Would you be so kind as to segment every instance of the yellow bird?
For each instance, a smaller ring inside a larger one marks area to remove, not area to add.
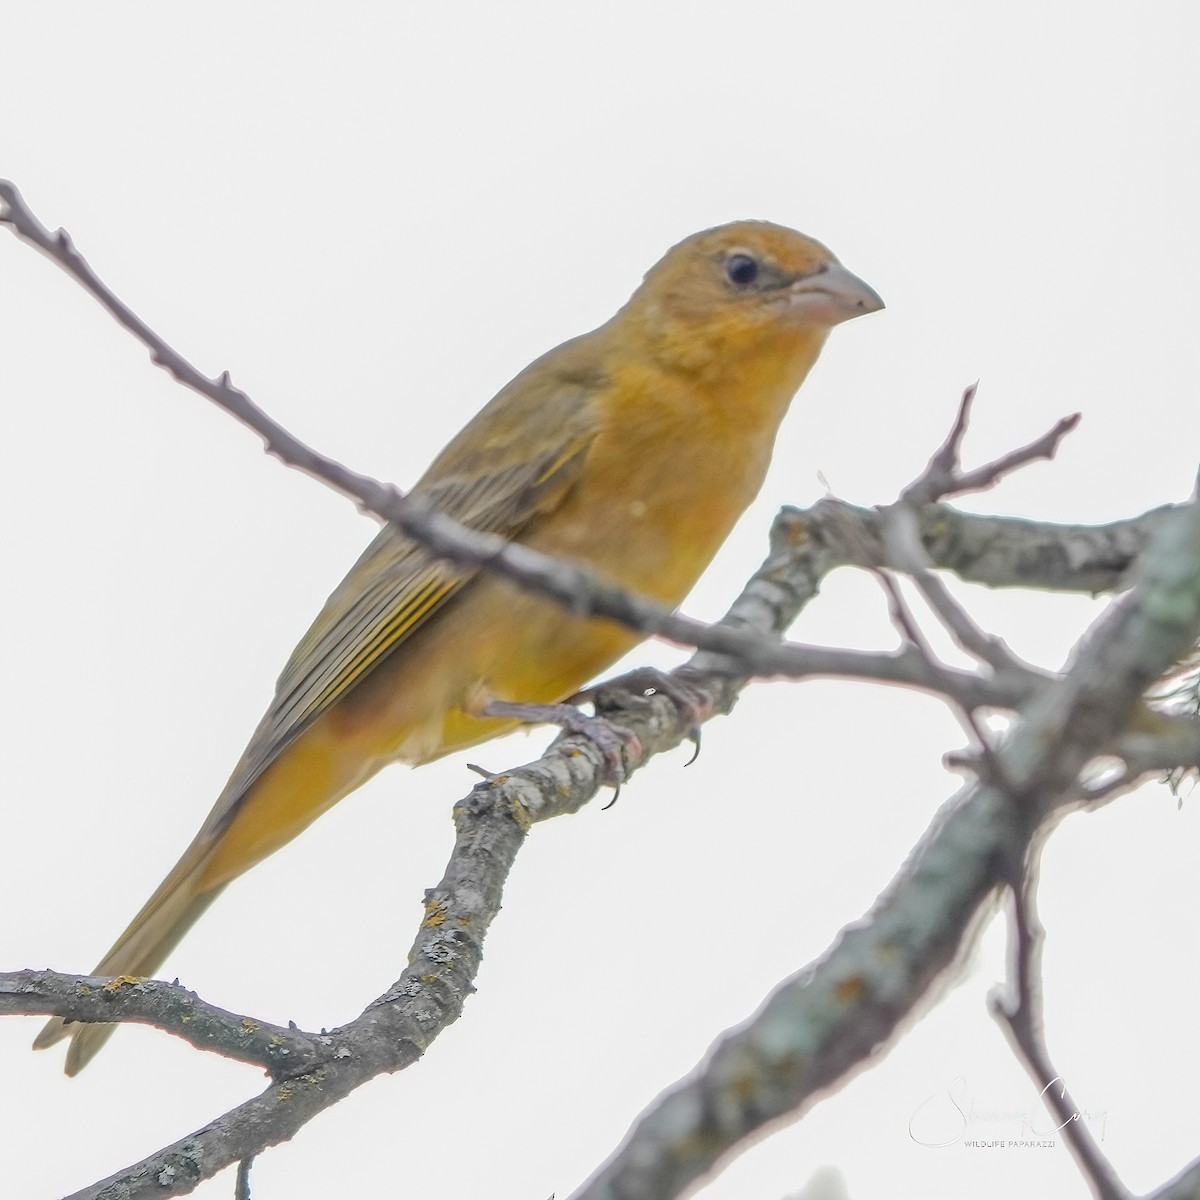
[[[464,524],[585,565],[628,589],[674,607],[683,600],[762,485],[780,422],[834,324],[883,307],[880,297],[815,240],[769,222],[743,221],[700,232],[677,244],[649,271],[629,301],[607,323],[550,351],[522,371],[449,443],[413,490]],[[605,619],[584,618],[484,571],[438,559],[391,525],[384,527],[327,602],[283,669],[272,703],[197,836],[93,973],[103,976],[151,974],[227,884],[283,845],[389,762],[424,763],[510,730],[516,721],[482,716],[489,702],[554,703],[569,697],[638,642],[640,636]],[[77,1074],[111,1034],[112,1024],[68,1024],[56,1018],[35,1039],[39,1049],[71,1036],[65,1071]]]

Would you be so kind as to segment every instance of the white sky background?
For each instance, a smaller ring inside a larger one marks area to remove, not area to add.
[[[886,297],[888,311],[837,330],[792,411],[762,495],[685,609],[715,619],[762,557],[772,512],[833,490],[862,504],[890,501],[943,437],[963,385],[983,380],[968,449],[974,462],[1014,447],[1076,408],[1085,416],[1056,463],[1027,470],[973,507],[1060,520],[1103,521],[1187,496],[1200,455],[1196,338],[1200,19],[1191,3],[712,3],[291,5],[215,2],[196,6],[59,4],[14,8],[4,19],[0,167],[147,320],[210,374],[223,370],[296,433],[355,467],[406,484],[486,399],[533,356],[609,317],[667,246],[699,227],[762,216],[817,235]],[[390,1190],[514,1200],[568,1194],[613,1150],[638,1112],[873,901],[957,781],[939,763],[963,738],[935,701],[857,684],[752,687],[732,718],[710,724],[699,764],[683,772],[683,750],[641,772],[616,805],[536,828],[519,859],[467,1010],[415,1069],[369,1085],[255,1165],[256,1198]],[[344,501],[263,456],[253,436],[151,367],[142,351],[53,265],[0,236],[5,670],[0,966],[91,969],[200,824],[260,714],[285,655],[374,529]],[[1082,1105],[1105,1114],[1103,1146],[1134,1190],[1158,1184],[1198,1153],[1195,916],[1198,804],[1156,788],[1062,827],[1045,860],[1050,1050]],[[450,806],[473,782],[455,758],[416,772],[391,769],[224,895],[164,969],[222,1006],[310,1028],[349,1020],[396,976],[451,845]],[[959,1132],[947,1092],[978,1111],[967,1137],[1019,1137],[1021,1112],[1047,1123],[984,1006],[1004,953],[994,926],[956,989],[873,1070],[735,1162],[703,1192],[704,1200],[786,1196],[826,1162],[841,1167],[854,1200],[901,1194],[1086,1194],[1064,1150],[918,1146],[909,1121],[931,1095],[938,1131]],[[79,1079],[66,1081],[58,1052],[32,1055],[33,1019],[0,1021],[0,1162],[9,1196],[56,1196],[125,1166],[260,1090],[261,1075],[145,1029],[124,1030]],[[1104,601],[965,592],[977,617],[1026,656],[1054,667]],[[838,577],[792,631],[800,639],[875,646],[895,643],[876,584]],[[473,752],[494,770],[534,758],[549,736],[543,730]],[[635,659],[673,665],[680,653],[655,646]],[[195,1195],[229,1196],[228,1174]]]

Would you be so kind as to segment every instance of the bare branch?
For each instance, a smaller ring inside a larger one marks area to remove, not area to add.
[[[964,513],[948,505],[934,504],[921,509],[921,539],[935,567],[953,572],[963,580],[998,588],[1019,587],[1093,595],[1123,590],[1129,585],[1128,574],[1152,537],[1179,507],[1168,504],[1135,517],[1101,525],[1075,525]],[[827,526],[829,508],[846,508],[876,542],[882,543],[882,518],[878,509],[869,509],[826,498],[808,510],[785,507],[780,519],[792,524],[792,544],[801,545],[810,526],[817,526],[816,537]],[[885,566],[902,570],[902,565],[883,556],[874,560]],[[845,562],[866,565],[854,558]]]
[[[834,1082],[879,1053],[905,1017],[919,1005],[970,934],[996,887],[1010,880],[1033,840],[1063,807],[1076,802],[1080,775],[1088,763],[1120,734],[1145,689],[1200,633],[1200,509],[1188,506],[1156,537],[1138,587],[1094,624],[1083,653],[1062,680],[1048,686],[1029,703],[1007,741],[997,750],[1006,786],[985,782],[950,801],[872,912],[848,928],[820,961],[783,984],[751,1021],[726,1036],[696,1073],[670,1090],[644,1113],[613,1157],[572,1200],[663,1200],[681,1193],[766,1123],[798,1115]]]
[[[1192,715],[1177,715],[1155,710],[1148,714],[1140,726],[1125,733],[1114,747],[1114,753],[1124,760],[1133,774],[1138,775],[1178,770],[1200,770],[1200,722]]]
[[[72,277],[147,348],[153,361],[184,385],[218,405],[260,436],[269,454],[354,500],[360,508],[395,524],[440,556],[491,570],[582,613],[606,616],[638,631],[727,657],[725,668],[745,676],[877,678],[939,692],[939,678],[915,655],[877,655],[872,657],[827,651],[823,648],[785,645],[728,625],[710,626],[670,611],[655,602],[631,594],[570,563],[556,560],[516,543],[470,529],[433,509],[420,496],[405,496],[393,486],[352,471],[301,442],[230,383],[228,373],[209,379],[158,335],[102,282],[62,229],[53,234],[35,217],[12,182],[0,180],[0,219]],[[1014,693],[979,697],[979,685],[964,686],[959,703],[1011,705]],[[1022,451],[1005,459],[1016,464]]]
[[[1048,460],[1054,457],[1062,439],[1076,427],[1082,418],[1082,414],[1077,412],[1060,419],[1050,430],[1029,444],[959,477],[954,490],[955,495],[988,490],[1013,471],[1038,460]]]
[[[203,374],[155,332],[107,287],[77,250],[64,230],[51,233],[34,215],[13,183],[0,179],[0,219],[80,283],[126,329],[148,349],[152,362],[168,371],[181,384],[207,398],[259,435],[269,454],[355,501],[360,508],[395,524],[441,557],[491,570],[583,614],[606,616],[642,633],[736,658],[745,675],[790,675],[798,668],[802,676],[840,673],[844,663],[851,677],[880,668],[895,682],[937,689],[936,680],[916,662],[874,663],[837,660],[815,647],[780,656],[776,641],[728,627],[717,629],[678,614],[655,602],[634,595],[569,562],[558,560],[497,536],[472,530],[434,509],[420,496],[404,496],[397,488],[351,470],[300,441],[232,384],[227,371],[214,379]]]
[[[969,422],[970,414],[978,387],[978,381],[968,386],[962,394],[953,424],[945,440],[930,459],[920,477],[907,488],[903,498],[919,507],[943,498],[953,490],[953,482],[959,475],[961,459],[961,448]]]
[[[254,1160],[252,1156],[238,1163],[234,1194],[235,1200],[251,1200],[250,1175]]]
[[[963,393],[952,428],[943,444],[931,458],[924,473],[902,493],[901,502],[919,508],[950,496],[990,489],[1008,474],[1036,460],[1053,458],[1062,439],[1078,425],[1082,414],[1076,413],[1061,419],[1046,433],[1034,441],[970,472],[963,472],[961,468],[961,450],[978,384],[971,384]]]
[[[925,599],[960,648],[997,671],[1020,671],[1028,668],[1013,656],[1002,640],[985,633],[950,594],[945,585],[930,572],[935,562],[921,539],[922,512],[938,500],[995,485],[1004,475],[1036,458],[1052,458],[1062,438],[1079,423],[1079,413],[1063,419],[1038,440],[965,475],[961,469],[961,448],[978,385],[974,383],[964,391],[951,431],[920,477],[905,489],[896,503],[881,510],[882,525],[880,541],[888,562],[911,576]]]
[[[904,499],[882,510],[882,546],[887,558],[910,576],[941,623],[959,647],[996,671],[1017,671],[1030,669],[1010,652],[1002,640],[983,631],[953,597],[941,579],[932,572],[933,559],[922,543],[920,534],[921,512]]]
[[[58,1016],[75,1021],[127,1021],[143,1023],[177,1035],[196,1047],[262,1067],[277,1077],[305,1069],[327,1056],[327,1048],[318,1037],[224,1010],[208,1003],[178,984],[127,976],[112,978],[70,975],[47,971],[0,972],[0,1013]]]
[[[417,1060],[441,1030],[458,1018],[480,962],[483,939],[500,906],[501,890],[527,832],[534,823],[577,810],[600,790],[607,768],[602,755],[586,738],[562,735],[538,762],[498,774],[480,784],[455,807],[456,843],[442,881],[426,894],[425,916],[402,977],[352,1023],[321,1035],[293,1035],[305,1049],[316,1043],[317,1058],[299,1057],[278,1073],[280,1081],[200,1129],[121,1172],[77,1193],[71,1200],[100,1200],[117,1187],[124,1200],[161,1196],[161,1177],[169,1173],[174,1194],[182,1194],[203,1180],[293,1136],[311,1118],[378,1074],[399,1071]],[[674,704],[665,696],[653,696],[614,715],[635,733],[649,755],[677,746],[689,733]],[[114,1007],[96,1009],[92,1019],[112,1020],[120,1016]],[[25,1003],[21,1011],[58,1011],[50,1006]],[[171,986],[152,984],[146,994]],[[726,681],[714,680],[712,685],[718,692]]]
[[[1195,1200],[1200,1194],[1200,1157],[1190,1164],[1172,1180],[1145,1196],[1143,1200]]]
[[[875,568],[873,572],[889,597],[889,607],[894,623],[910,644],[914,652],[924,659],[936,676],[943,681],[943,690],[948,697],[954,697],[955,691],[948,674],[950,669],[937,658],[914,617],[892,573],[882,568]],[[976,715],[976,706],[956,702],[950,705],[965,732],[975,745],[980,761],[987,763],[994,771],[995,762],[992,756],[989,741]]]
[[[767,1123],[801,1115],[824,1091],[875,1056],[953,962],[997,884],[996,864],[1021,851],[1021,831],[1006,797],[994,788],[969,789],[945,807],[887,892],[867,916],[849,926],[821,959],[782,984],[749,1022],[726,1035],[693,1074],[676,1085],[641,1116],[614,1157],[573,1196],[575,1200],[666,1200],[683,1192]]]
[[[1039,1089],[1039,1093],[1097,1200],[1129,1200],[1129,1195],[1098,1146],[1058,1071],[1053,1067],[1045,1041],[1041,996],[1041,962],[1045,935],[1036,910],[1036,870],[1031,866],[1011,891],[1010,928],[1010,968],[1009,995],[994,990],[989,1003],[993,1015],[1001,1025],[1011,1045]]]

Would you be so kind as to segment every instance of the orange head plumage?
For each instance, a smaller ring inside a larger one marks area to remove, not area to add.
[[[696,233],[676,244],[646,274],[642,284],[612,321],[626,338],[640,338],[647,353],[663,364],[704,374],[715,368],[736,368],[745,360],[792,350],[805,357],[815,356],[830,328],[846,320],[881,309],[884,303],[874,290],[846,269],[824,245],[789,228],[764,221],[739,221]]]

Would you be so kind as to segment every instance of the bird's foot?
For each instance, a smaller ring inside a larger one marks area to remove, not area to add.
[[[529,724],[555,724],[567,732],[585,737],[595,745],[603,757],[605,765],[605,784],[619,789],[628,777],[632,765],[636,765],[642,758],[642,743],[631,730],[601,715],[590,716],[568,703],[550,704],[518,703],[492,700],[481,711],[480,716],[512,719]]]
[[[619,707],[631,697],[644,698],[652,694],[662,694],[672,702],[686,731],[686,736],[695,745],[695,751],[687,766],[698,757],[701,741],[701,725],[712,714],[713,704],[711,696],[699,686],[678,673],[670,674],[653,667],[642,667],[602,683],[584,694],[595,705],[597,713]]]

